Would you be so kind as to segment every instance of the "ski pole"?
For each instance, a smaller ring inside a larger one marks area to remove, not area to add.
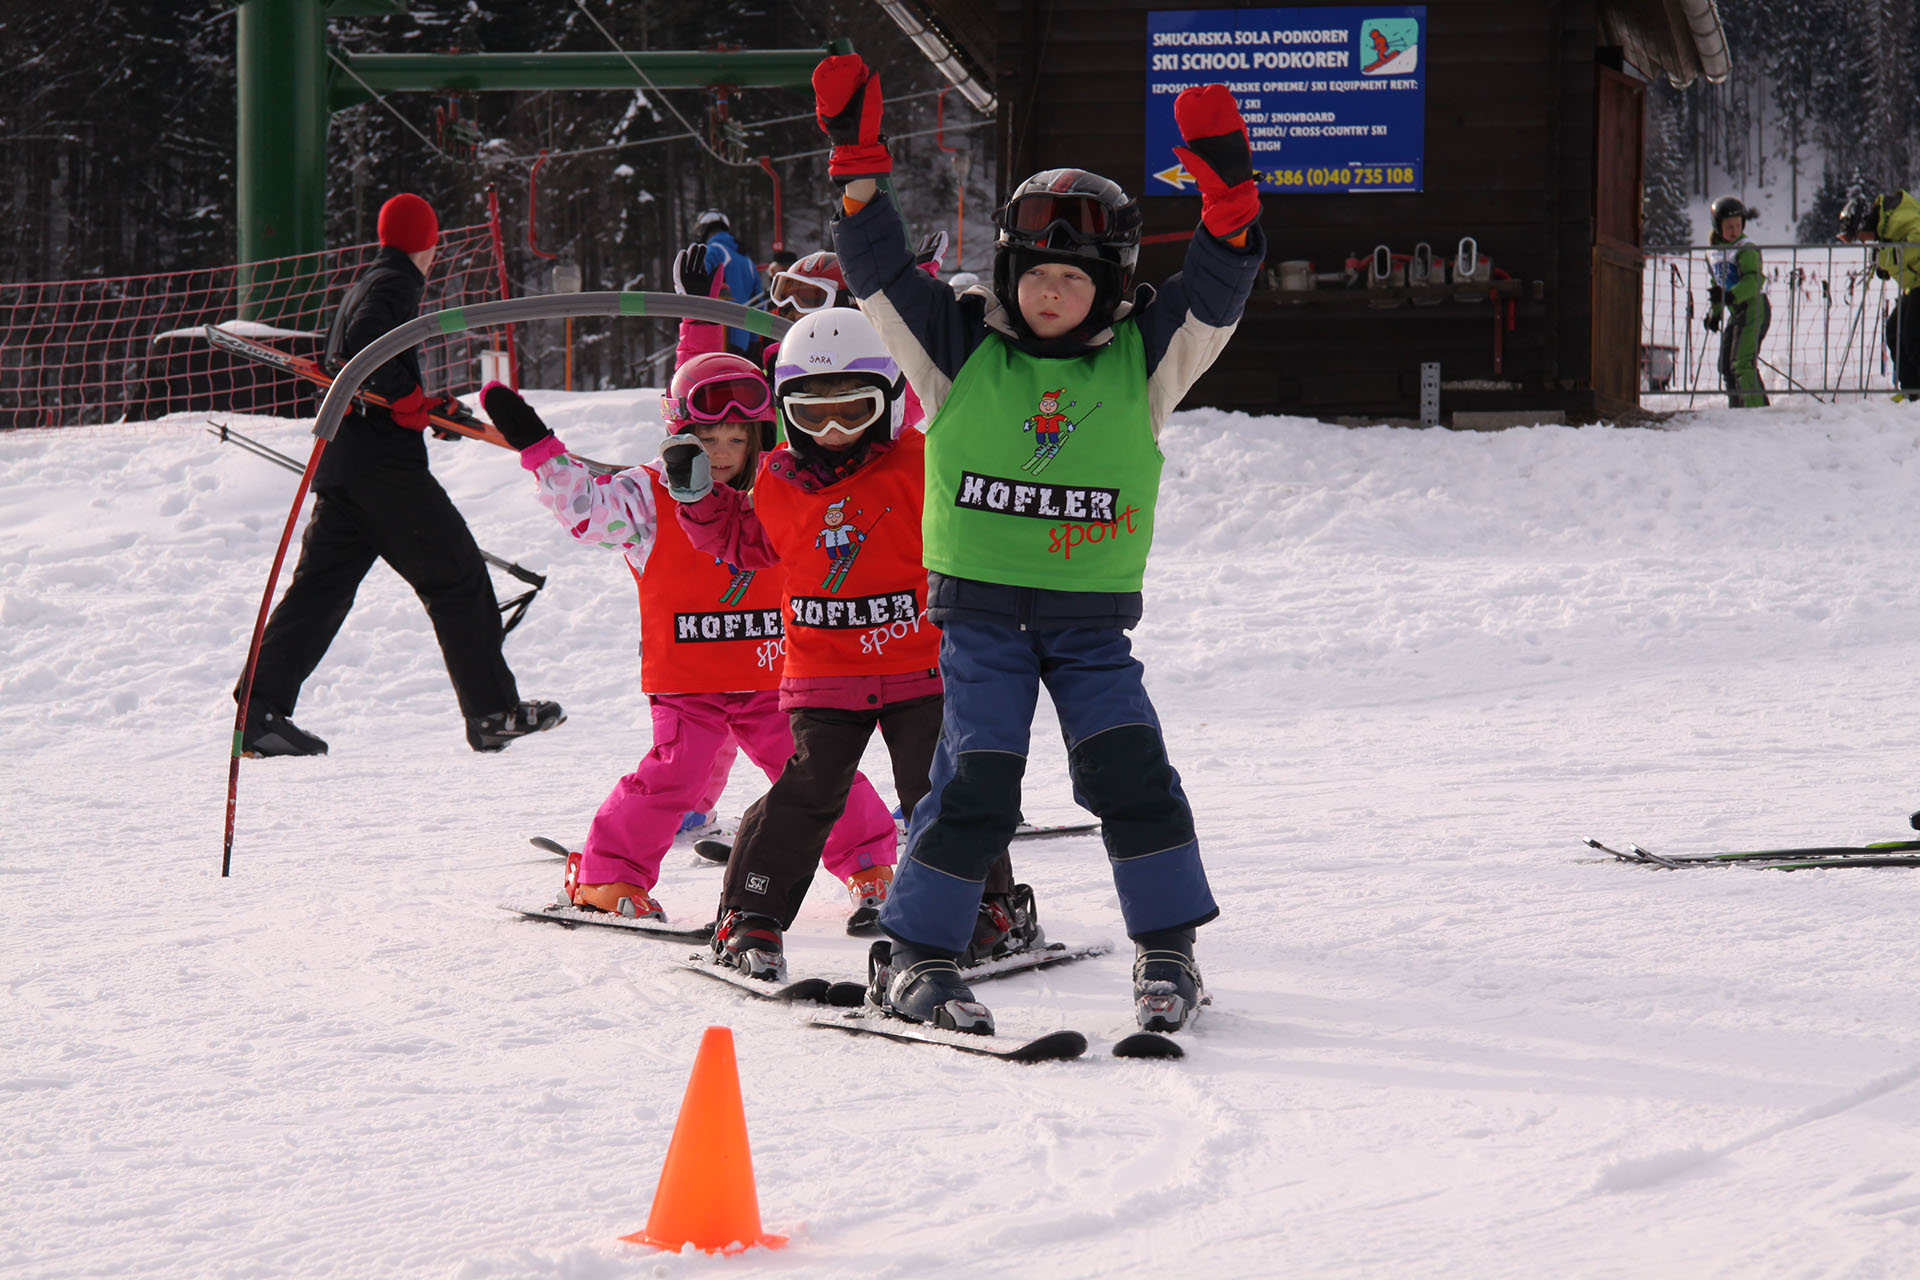
[[[1798,381],[1767,359],[1756,356],[1757,362],[1772,371],[1784,378],[1794,387],[1821,402],[1819,394]]]
[[[208,432],[225,442],[233,443],[247,452],[298,474],[303,469],[297,460],[226,426],[209,421]],[[480,553],[485,562],[530,585],[533,589],[525,598],[530,602],[531,596],[546,584],[546,577],[482,549]],[[500,604],[503,612],[521,603],[521,597]],[[503,630],[510,631],[524,611],[522,606]]]

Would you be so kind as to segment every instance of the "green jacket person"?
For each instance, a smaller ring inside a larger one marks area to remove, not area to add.
[[[1760,252],[1744,235],[1744,225],[1752,212],[1736,197],[1724,196],[1712,204],[1710,307],[1704,325],[1710,331],[1721,331],[1718,365],[1731,407],[1761,407],[1770,403],[1758,372],[1759,350],[1770,323],[1770,308],[1764,289],[1764,272]]]
[[[1839,240],[1856,243],[1882,242],[1875,261],[1875,275],[1892,280],[1902,293],[1886,323],[1885,341],[1896,365],[1900,394],[1898,398],[1910,400],[1920,397],[1920,300],[1920,250],[1908,247],[1920,243],[1920,201],[1904,190],[1876,197],[1856,196],[1849,199],[1841,211]]]

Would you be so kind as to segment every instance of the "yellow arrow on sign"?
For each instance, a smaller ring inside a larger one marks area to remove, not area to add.
[[[1177,164],[1171,168],[1157,172],[1152,176],[1182,191],[1188,183],[1196,181],[1181,165]]]

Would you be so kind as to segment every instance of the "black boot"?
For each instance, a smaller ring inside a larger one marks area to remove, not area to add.
[[[1133,973],[1133,991],[1139,1025],[1146,1031],[1175,1032],[1185,1026],[1201,1004],[1208,1003],[1201,977],[1193,959],[1194,929],[1188,928],[1135,935],[1137,952]]]
[[[481,752],[498,752],[519,737],[551,729],[565,722],[566,716],[559,704],[548,701],[520,702],[516,707],[485,716],[470,718],[467,722],[467,739],[473,750]]]
[[[983,894],[977,918],[974,937],[960,961],[963,967],[1045,947],[1045,936],[1037,921],[1033,892],[1030,886],[1018,883],[1009,894]]]
[[[787,972],[783,951],[783,935],[779,922],[771,917],[729,909],[725,911],[715,928],[710,945],[716,959],[750,977],[774,983],[785,983]]]
[[[326,755],[329,749],[326,742],[302,730],[286,717],[259,705],[250,703],[242,736],[242,755],[250,757],[300,756]]]
[[[869,957],[868,1005],[907,1020],[965,1033],[992,1035],[994,1030],[991,1013],[972,997],[952,954],[925,950],[905,943],[882,940],[873,944]]]

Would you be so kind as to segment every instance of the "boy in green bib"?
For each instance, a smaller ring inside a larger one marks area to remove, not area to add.
[[[1162,464],[1159,430],[1184,394],[1220,353],[1237,323],[1265,252],[1248,138],[1231,93],[1220,84],[1187,90],[1176,102],[1183,166],[1199,181],[1203,210],[1182,271],[1155,289],[1131,289],[1141,230],[1140,206],[1111,180],[1076,168],[1051,169],[1022,182],[1001,212],[993,281],[956,294],[917,269],[901,222],[873,180],[892,168],[880,131],[881,85],[856,54],[828,58],[814,72],[818,119],[835,144],[828,171],[847,188],[834,236],[845,279],[928,410],[923,538],[930,618],[940,625],[945,724],[927,795],[911,813],[908,851],[879,924],[892,941],[875,944],[868,1002],[896,1016],[962,1031],[992,1033],[992,1017],[967,988],[955,962],[971,937],[985,873],[1018,824],[1030,724],[1044,683],[1060,717],[1075,798],[1098,816],[1128,932],[1137,945],[1133,993],[1142,1028],[1177,1031],[1205,999],[1193,953],[1195,929],[1218,915],[1199,856],[1193,819],[1125,633],[1138,622]]]

